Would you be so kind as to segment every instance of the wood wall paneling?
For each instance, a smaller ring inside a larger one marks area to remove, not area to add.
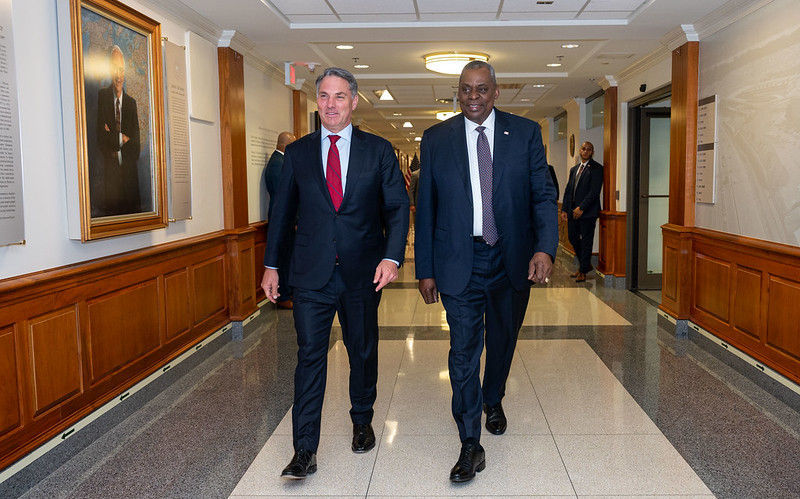
[[[669,222],[676,225],[693,226],[695,217],[695,185],[696,141],[699,64],[699,42],[688,42],[672,52],[672,81],[670,139]]]
[[[239,285],[243,302],[247,303],[252,302],[255,298],[255,291],[253,285],[255,279],[254,260],[254,251],[252,247],[243,249],[240,253],[240,260],[241,264],[240,268]]]
[[[734,288],[732,294],[732,327],[739,332],[751,336],[754,340],[759,341],[761,334],[761,316],[760,311],[762,303],[762,273],[757,270],[736,266],[734,273]]]
[[[165,297],[166,319],[166,329],[165,334],[168,341],[176,337],[189,331],[192,325],[192,309],[189,290],[190,289],[188,269],[182,269],[165,276]]]
[[[295,137],[299,138],[309,133],[309,117],[307,109],[307,95],[304,91],[298,90],[293,90],[292,93],[293,115],[293,125]]]
[[[721,321],[730,322],[729,310],[729,304],[731,293],[731,273],[732,267],[730,263],[699,253],[695,253],[694,278],[694,303],[696,308],[712,315]]]
[[[694,262],[692,253],[693,249],[692,228],[671,224],[662,225],[663,246],[662,295],[662,301],[659,308],[679,319],[689,319],[694,286],[693,275]]]
[[[613,275],[617,277],[624,277],[626,272],[626,267],[627,213],[602,210],[599,216],[599,223],[600,237],[598,261],[598,270],[603,273],[609,275]]]
[[[267,223],[260,222],[252,225],[256,230],[254,234],[254,254],[255,300],[257,303],[266,298],[266,296],[261,286],[261,282],[263,278],[264,271],[263,260],[266,247],[266,243]]]
[[[225,269],[224,256],[217,257],[200,263],[192,267],[192,275],[193,291],[195,299],[194,314],[194,326],[199,324],[226,308]]]
[[[617,157],[618,111],[618,87],[614,86],[605,89],[604,100],[604,123],[603,146],[604,185],[603,194],[603,210],[610,211],[616,211]]]
[[[220,124],[222,160],[224,220],[226,230],[248,226],[247,162],[246,151],[245,111],[244,92],[244,65],[243,56],[229,47],[218,47],[220,106]]]
[[[667,298],[672,301],[677,301],[677,276],[678,254],[678,249],[674,247],[664,246],[662,285],[662,296]]]
[[[776,276],[770,274],[768,287],[769,301],[767,318],[766,345],[788,356],[796,362],[800,362],[800,282]],[[795,364],[795,374],[800,375],[799,365]]]
[[[116,370],[132,362],[159,347],[160,343],[160,330],[159,297],[157,279],[152,280],[104,295],[88,301],[89,328],[87,332],[89,345],[90,377],[92,384],[96,383]]]
[[[28,320],[28,337],[29,359],[31,371],[33,411],[35,416],[39,416],[56,405],[82,392],[83,388],[83,379],[81,358],[80,335],[76,306],[63,309]],[[124,329],[121,324],[118,329]]]
[[[0,428],[0,435],[3,435],[19,427],[22,421],[22,413],[20,387],[20,378],[17,360],[18,354],[18,347],[14,329],[11,325],[0,329],[0,381]]]

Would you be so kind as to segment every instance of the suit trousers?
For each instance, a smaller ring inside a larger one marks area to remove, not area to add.
[[[500,403],[505,393],[505,386],[514,352],[519,329],[523,321],[530,294],[528,287],[521,291],[515,290],[507,276],[502,261],[502,252],[498,246],[492,247],[480,242],[473,242],[473,268],[466,289],[457,295],[442,295],[442,302],[445,308],[450,331],[450,348],[448,364],[452,390],[452,411],[462,442],[470,438],[480,441],[482,404],[493,406]],[[485,334],[486,358],[482,388],[479,375],[480,359],[484,345]]]
[[[572,245],[579,263],[579,272],[584,273],[589,273],[592,269],[591,258],[597,217],[586,218],[582,217],[576,220],[571,218],[570,213],[567,225],[569,242]]]
[[[381,293],[375,291],[370,282],[366,288],[353,290],[345,288],[339,265],[337,266],[327,284],[320,290],[294,288],[294,316],[298,347],[298,360],[294,378],[295,388],[292,415],[294,448],[317,452],[320,436],[321,414],[326,383],[328,348],[331,328],[335,313],[339,315],[344,343],[348,353],[350,369],[349,390],[351,405],[350,415],[353,423],[370,424],[373,416],[373,405],[376,398],[378,329],[377,314]]]

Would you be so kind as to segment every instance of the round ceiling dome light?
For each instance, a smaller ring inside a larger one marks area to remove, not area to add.
[[[460,52],[456,53],[450,52],[438,52],[424,55],[425,66],[428,70],[442,74],[455,75],[459,75],[466,64],[475,60],[487,62],[489,58],[487,54],[475,52]]]

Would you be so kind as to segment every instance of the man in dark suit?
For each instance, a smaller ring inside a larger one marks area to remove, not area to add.
[[[452,409],[462,444],[458,461],[451,471],[450,480],[456,482],[469,481],[485,467],[485,453],[480,444],[482,406],[487,415],[486,426],[491,433],[502,434],[508,425],[501,404],[518,334],[528,303],[531,282],[547,283],[557,246],[556,194],[549,176],[538,123],[493,108],[499,92],[493,68],[488,63],[475,61],[465,65],[459,80],[458,99],[463,113],[425,130],[421,145],[421,173],[417,205],[415,247],[416,269],[420,292],[426,304],[437,301],[440,292],[450,328],[451,344],[448,366],[453,394]],[[481,356],[485,330],[486,362],[482,388],[479,375]]]
[[[138,162],[140,150],[139,124],[136,101],[124,91],[125,63],[121,49],[115,45],[111,52],[111,85],[98,91],[96,133],[101,156],[100,162],[104,187],[104,201],[100,203],[102,216],[107,216],[137,213],[142,211],[140,199]]]
[[[320,435],[320,419],[326,380],[326,366],[329,337],[334,314],[338,312],[350,364],[350,413],[353,424],[352,450],[357,453],[369,451],[376,443],[371,423],[376,396],[378,331],[377,312],[382,287],[398,278],[398,266],[403,262],[409,219],[409,204],[404,182],[393,147],[388,141],[356,129],[351,125],[351,115],[358,103],[356,79],[347,70],[329,67],[316,79],[317,103],[322,123],[322,129],[305,136],[287,147],[283,171],[269,228],[264,263],[266,267],[262,285],[269,299],[275,303],[278,296],[278,277],[279,254],[291,226],[297,223],[289,280],[294,292],[294,318],[299,350],[295,378],[294,406],[292,410],[294,457],[282,473],[284,477],[298,479],[316,471],[316,453]]]
[[[278,134],[276,149],[270,157],[264,170],[263,179],[264,195],[269,194],[269,201],[267,215],[267,220],[271,222],[274,203],[278,188],[279,181],[283,167],[285,147],[297,139],[291,132],[285,131]],[[291,289],[288,284],[289,265],[290,261],[293,230],[290,230],[287,242],[280,248],[279,263],[279,296],[277,300],[277,308],[292,309],[293,305]]]
[[[600,209],[600,193],[603,182],[603,166],[592,159],[594,148],[592,142],[584,142],[581,147],[580,154],[581,162],[573,167],[570,171],[562,202],[561,220],[567,222],[569,240],[575,251],[579,264],[578,270],[569,276],[575,278],[577,282],[585,282],[587,273],[592,271],[591,257],[596,223]]]

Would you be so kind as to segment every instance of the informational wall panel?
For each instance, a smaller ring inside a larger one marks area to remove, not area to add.
[[[697,137],[696,186],[696,202],[713,204],[715,200],[715,182],[716,148],[717,135],[716,130],[717,116],[717,101],[716,96],[711,96],[698,101]]]
[[[15,60],[12,27],[12,0],[2,0],[0,4],[0,246],[24,242],[25,236],[23,210],[23,185],[21,160]]]
[[[191,219],[191,162],[187,89],[187,78],[185,48],[165,40],[164,45],[165,83],[165,94],[167,109],[167,127],[169,152],[167,165],[168,169],[169,217],[170,221]]]

